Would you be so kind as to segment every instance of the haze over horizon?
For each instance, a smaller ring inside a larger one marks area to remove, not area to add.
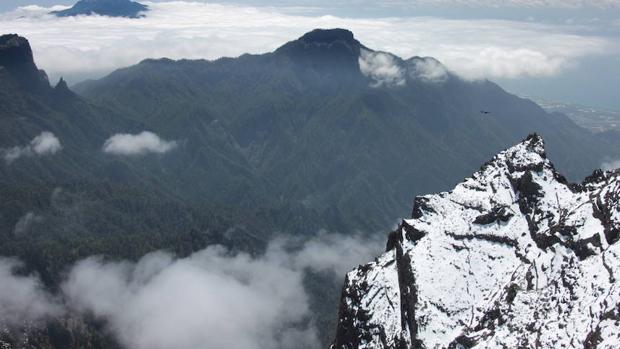
[[[71,18],[57,18],[47,13],[52,9],[66,8],[73,2],[60,0],[11,0],[0,3],[0,31],[4,33],[15,32],[28,38],[32,44],[38,66],[48,72],[52,83],[62,76],[71,83],[106,75],[115,69],[132,65],[146,58],[199,59],[214,59],[225,56],[238,56],[244,53],[265,53],[314,28],[344,28],[352,30],[360,41],[374,49],[391,52],[405,58],[416,55],[435,57],[457,74],[470,79],[491,79],[513,93],[545,99],[619,110],[620,104],[615,92],[620,69],[620,1],[471,1],[429,0],[408,2],[392,1],[375,4],[369,1],[319,1],[309,7],[296,0],[266,2],[247,0],[243,1],[193,2],[144,1],[151,9],[145,18],[135,19],[86,16]]]

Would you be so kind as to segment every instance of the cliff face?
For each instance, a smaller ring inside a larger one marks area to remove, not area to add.
[[[373,261],[348,273],[343,290],[337,335],[332,348],[556,348],[565,347],[616,348],[620,340],[620,289],[617,282],[620,271],[620,171],[606,172],[596,171],[581,184],[568,184],[546,158],[544,144],[540,137],[532,135],[519,144],[497,155],[479,171],[449,192],[417,197],[411,219],[406,220],[390,235],[386,252]]]
[[[14,80],[23,87],[35,92],[49,88],[49,83],[46,75],[44,71],[38,69],[34,61],[33,54],[29,43],[26,39],[15,34],[8,34],[4,35],[0,35],[0,81],[5,78],[5,74],[8,74],[7,77]]]

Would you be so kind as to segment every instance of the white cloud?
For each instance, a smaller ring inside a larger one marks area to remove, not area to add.
[[[183,349],[206,348],[256,349],[319,348],[318,335],[309,305],[309,297],[303,282],[306,271],[329,272],[341,279],[346,272],[380,253],[385,237],[381,234],[372,237],[348,236],[322,233],[301,245],[293,238],[285,237],[274,240],[263,255],[253,256],[243,253],[234,253],[221,246],[212,246],[184,258],[176,258],[168,253],[159,251],[148,254],[135,263],[126,261],[114,262],[95,257],[86,258],[71,266],[57,296],[43,290],[40,280],[34,275],[17,277],[15,270],[21,265],[13,259],[0,258],[0,323],[19,327],[24,321],[35,322],[63,314],[92,314],[105,321],[108,330],[127,348],[174,348]]]
[[[401,86],[405,84],[404,73],[403,69],[400,66],[395,57],[387,53],[379,52],[373,52],[363,49],[362,48],[358,61],[361,73],[374,80],[373,86],[377,87],[382,86]]]
[[[378,254],[383,246],[384,236],[380,235],[370,238],[329,234],[320,234],[315,238],[302,244],[290,238],[280,238],[270,244],[265,254],[254,257],[244,253],[234,253],[220,246],[212,246],[184,258],[177,258],[165,252],[154,252],[143,257],[137,262],[112,262],[93,257],[82,260],[71,267],[58,296],[63,299],[64,308],[60,308],[49,293],[43,292],[36,277],[17,277],[12,272],[16,261],[0,259],[0,315],[0,321],[18,324],[25,319],[38,320],[65,312],[93,314],[106,322],[108,330],[125,346],[132,349],[151,348],[228,348],[251,349],[318,348],[318,338],[303,280],[305,271],[332,272],[340,278],[350,269]]]
[[[14,271],[22,265],[17,260],[0,257],[0,322],[12,326],[19,326],[26,322],[35,322],[42,321],[49,317],[62,314],[62,307],[47,293],[43,289],[40,281],[37,277],[32,275],[26,276],[17,275]]]
[[[337,234],[322,234],[317,237],[306,242],[301,250],[294,254],[294,260],[293,264],[299,268],[308,268],[314,271],[329,271],[338,276],[342,276],[360,263],[365,262],[380,254],[386,240],[385,236],[381,234],[376,234],[366,237],[359,235],[349,236],[345,236]],[[366,261],[359,258],[362,256],[369,256]]]
[[[49,132],[43,132],[37,136],[31,141],[30,146],[35,154],[39,155],[54,154],[62,149],[59,139],[55,137],[53,133]]]
[[[423,58],[417,58],[413,59],[410,63],[409,72],[410,76],[414,79],[420,79],[427,82],[441,82],[445,81],[448,77],[448,72],[444,66],[441,63],[434,59],[429,57],[425,57]]]
[[[11,163],[21,157],[38,156],[42,156],[54,154],[61,150],[62,148],[60,141],[52,132],[45,131],[32,139],[28,145],[22,146],[16,146],[9,148],[0,149],[0,153],[7,163]]]
[[[620,160],[614,160],[616,161],[611,161],[603,163],[601,166],[602,169],[608,171],[614,170],[616,169],[620,169]]]
[[[160,138],[157,134],[148,131],[144,131],[138,134],[115,134],[105,141],[103,148],[103,152],[118,155],[143,155],[149,153],[157,153],[162,154],[174,149],[177,145],[176,141],[167,141]]]
[[[161,253],[147,255],[135,265],[106,263],[93,259],[82,261],[74,268],[64,289],[71,302],[110,321],[111,329],[128,348],[237,348],[241,349],[264,348],[285,348],[281,340],[294,336],[300,347],[306,347],[317,340],[312,328],[303,328],[290,332],[296,325],[301,326],[304,317],[308,315],[308,305],[302,282],[301,274],[288,268],[274,256],[269,255],[256,259],[244,254],[231,255],[221,247],[212,247],[181,260],[174,260],[168,255]]]
[[[345,18],[332,16],[300,15],[272,8],[253,8],[248,6],[176,1],[149,3],[151,10],[145,19],[110,18],[97,16],[57,18],[46,14],[50,9],[38,7],[30,7],[0,16],[0,32],[16,32],[29,38],[35,52],[37,62],[53,77],[63,74],[100,73],[136,63],[145,58],[161,57],[194,59],[201,58],[213,59],[223,56],[237,56],[243,53],[261,53],[270,51],[312,29],[340,27],[351,29],[362,43],[371,48],[393,53],[405,58],[416,56],[432,56],[442,62],[449,70],[469,78],[514,78],[526,76],[552,76],[560,73],[592,55],[615,54],[617,40],[610,37],[598,37],[589,32],[587,27],[551,25],[505,20],[456,20],[427,17],[401,18]]]
[[[68,302],[74,309],[91,312],[109,322],[109,327],[122,343],[131,348],[234,348],[244,349],[263,348],[317,348],[318,343],[316,329],[310,319],[308,296],[303,285],[303,274],[306,267],[316,271],[331,271],[341,275],[362,261],[377,253],[382,245],[374,240],[325,234],[306,243],[296,252],[289,252],[285,247],[289,241],[280,238],[271,244],[264,255],[255,258],[243,253],[232,253],[220,246],[213,246],[182,259],[176,259],[167,253],[157,252],[147,255],[135,264],[126,262],[116,263],[90,258],[79,262],[72,270],[62,288]]]

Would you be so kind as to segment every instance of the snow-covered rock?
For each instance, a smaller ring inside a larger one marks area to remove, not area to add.
[[[449,192],[417,197],[414,204],[412,219],[404,220],[396,231],[390,234],[386,251],[373,262],[359,267],[347,274],[342,294],[337,334],[332,348],[617,348],[620,344],[620,236],[620,171],[608,172],[596,171],[581,184],[568,184],[546,157],[543,140],[538,135],[531,135],[521,143],[499,154],[479,171]]]

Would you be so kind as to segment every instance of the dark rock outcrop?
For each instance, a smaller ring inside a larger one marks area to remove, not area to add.
[[[620,268],[620,245],[617,241],[620,218],[620,170],[609,172],[597,171],[580,185],[570,185],[559,175],[546,157],[543,140],[533,134],[521,143],[499,154],[479,171],[449,192],[416,198],[412,219],[403,221],[396,231],[390,234],[386,252],[374,261],[348,273],[343,290],[337,334],[332,348],[524,348],[528,347],[547,348],[567,347],[616,348],[619,339],[620,327],[617,316],[620,305],[620,293],[616,281]]]

